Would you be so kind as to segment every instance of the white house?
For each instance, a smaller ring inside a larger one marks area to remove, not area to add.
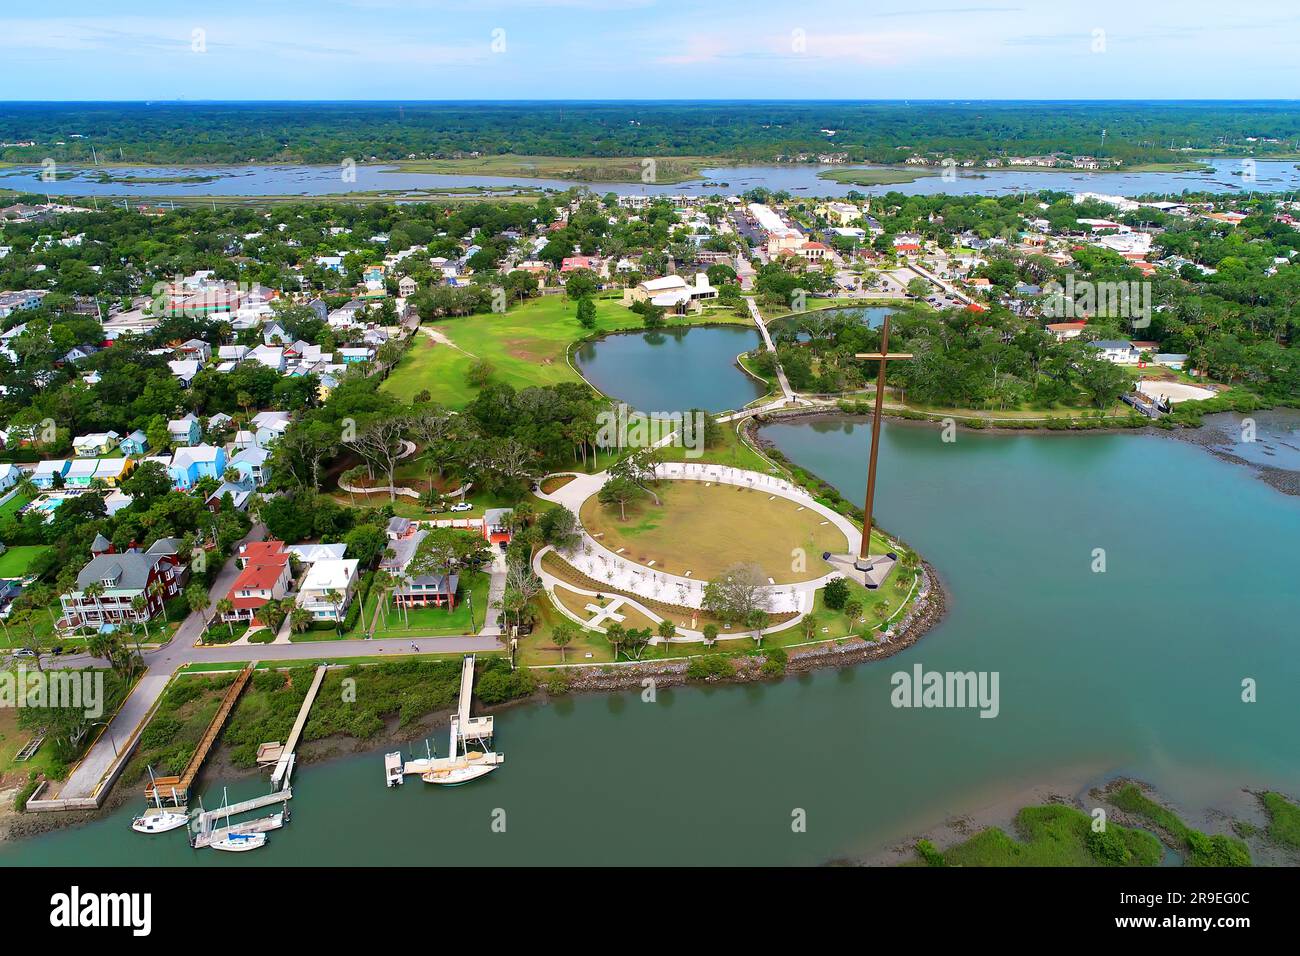
[[[312,564],[302,582],[296,604],[306,609],[316,621],[339,621],[345,616],[354,594],[357,581],[359,560],[355,559],[341,559],[325,558]]]

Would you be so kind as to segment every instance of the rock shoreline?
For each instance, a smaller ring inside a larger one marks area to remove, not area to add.
[[[651,661],[575,669],[566,682],[565,693],[614,691],[641,687],[646,679],[653,679],[657,688],[691,685],[716,685],[778,680],[792,675],[830,667],[840,667],[887,658],[913,645],[941,620],[946,610],[946,596],[934,570],[928,563],[922,562],[921,572],[922,590],[915,605],[891,631],[888,637],[872,642],[857,638],[826,641],[812,646],[795,648],[790,651],[784,675],[775,677],[761,671],[768,656],[761,653],[729,659],[734,668],[734,674],[697,680],[687,677],[688,660]],[[553,697],[543,686],[535,696]]]

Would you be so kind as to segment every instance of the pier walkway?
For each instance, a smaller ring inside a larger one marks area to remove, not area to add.
[[[318,665],[312,683],[304,699],[292,729],[282,749],[281,754],[271,777],[272,785],[278,789],[282,782],[286,780],[291,770],[294,759],[294,753],[309,714],[327,671],[327,665]]]

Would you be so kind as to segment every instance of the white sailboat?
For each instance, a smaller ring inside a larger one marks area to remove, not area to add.
[[[188,824],[190,818],[184,807],[164,808],[158,793],[156,781],[151,767],[148,767],[156,806],[146,809],[144,813],[132,820],[132,830],[141,833],[160,833],[174,830]],[[173,789],[173,799],[175,794]]]
[[[233,832],[220,839],[213,841],[210,845],[212,849],[231,852],[243,852],[259,848],[265,845],[267,841],[267,834],[262,832],[251,833]]]
[[[446,760],[430,761],[433,765],[421,775],[421,779],[427,783],[452,786],[466,783],[483,776],[496,769],[501,761],[500,755],[493,752],[482,752],[469,750],[462,756],[458,756],[458,717],[452,716],[451,723],[449,756]]]
[[[251,821],[245,825],[250,829],[240,829],[240,825],[232,826],[230,822],[231,813],[227,790],[223,787],[223,805],[226,810],[226,823],[225,834],[209,844],[212,849],[229,852],[244,852],[262,847],[267,844],[267,834],[263,830],[251,828],[270,824],[272,828],[283,825],[285,813],[273,814],[264,821]]]

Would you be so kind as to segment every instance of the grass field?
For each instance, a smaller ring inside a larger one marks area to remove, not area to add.
[[[19,578],[26,574],[32,563],[50,549],[45,545],[32,545],[30,546],[16,546],[8,548],[0,557],[0,579],[7,578]]]
[[[16,514],[23,507],[30,503],[30,499],[22,495],[17,494],[3,504],[0,504],[0,518]]]
[[[654,561],[653,570],[710,580],[738,562],[754,562],[762,568],[765,575],[782,584],[815,579],[825,573],[819,557],[823,551],[844,552],[849,546],[842,532],[815,511],[805,509],[784,498],[730,485],[707,485],[701,482],[677,481],[662,484],[655,490],[662,500],[660,507],[647,497],[627,505],[627,521],[621,520],[618,507],[603,505],[593,496],[579,509],[582,523],[606,548],[645,566]],[[806,570],[794,571],[792,551],[801,547],[807,557]]]
[[[409,401],[418,393],[427,389],[433,401],[461,409],[475,398],[478,390],[466,382],[466,374],[478,360],[486,360],[493,368],[492,381],[508,383],[518,389],[583,380],[566,360],[568,346],[588,333],[576,320],[576,304],[563,295],[533,299],[502,314],[477,315],[440,321],[423,328],[400,363],[382,387],[404,401]],[[623,306],[620,299],[604,298],[595,300],[597,311],[596,333],[644,328],[641,317]],[[724,314],[705,312],[703,316],[670,320],[670,324],[726,321]],[[428,329],[450,340],[452,345],[436,341]]]

